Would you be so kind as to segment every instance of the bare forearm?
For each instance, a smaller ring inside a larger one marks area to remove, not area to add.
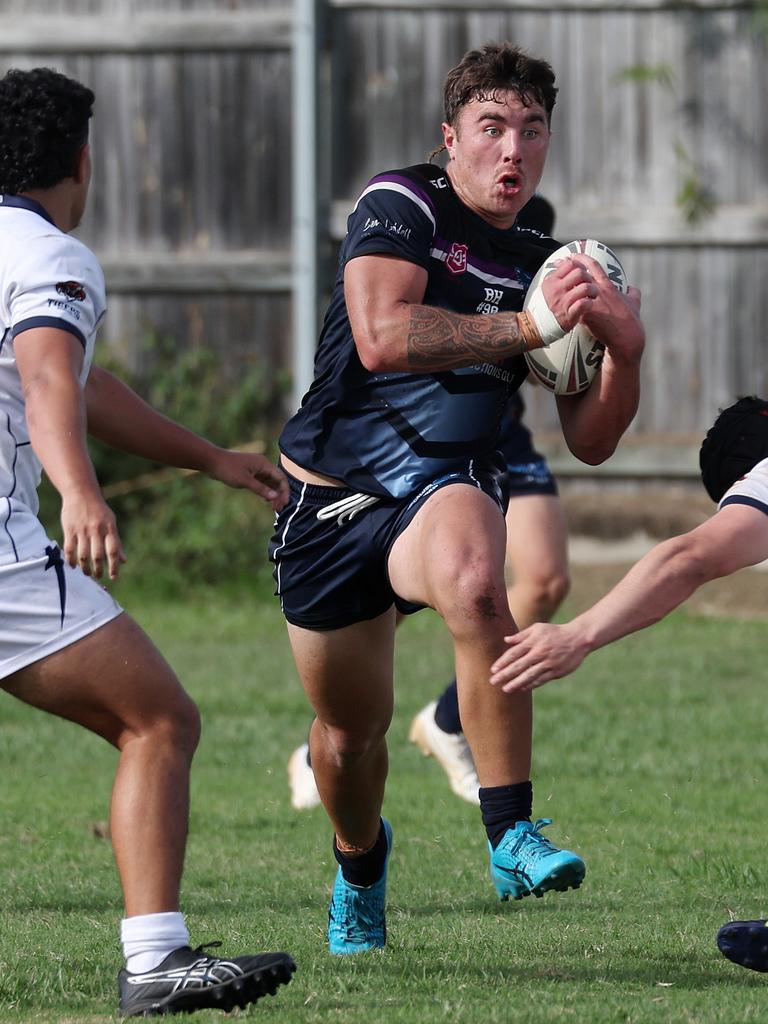
[[[631,423],[637,411],[640,393],[640,357],[619,363],[606,354],[602,369],[592,386],[580,395],[558,399],[558,405],[564,436],[573,454],[582,461],[591,465],[601,464],[613,454],[621,438]]]
[[[442,370],[471,365],[480,362],[498,362],[526,351],[528,344],[523,334],[517,313],[502,313],[491,316],[481,315],[462,315],[434,307],[411,305],[406,341],[408,369]]]
[[[27,423],[32,446],[50,480],[62,497],[75,493],[92,493],[100,491],[86,443],[86,416],[82,393],[76,378],[56,377],[44,372],[29,381],[25,394]]]
[[[87,388],[88,428],[90,434],[114,448],[167,465],[196,470],[207,471],[217,450],[214,445],[155,410],[122,381],[102,369],[94,368],[90,375]]]
[[[525,313],[506,312],[493,315],[464,315],[440,308],[404,302],[398,305],[390,318],[382,317],[365,332],[361,330],[356,338],[363,362],[371,372],[436,372],[483,363],[497,363],[538,346],[536,329],[529,321]]]
[[[704,583],[719,573],[704,553],[698,553],[690,548],[686,536],[673,538],[657,546],[644,556],[603,599],[568,625],[576,634],[581,636],[590,652],[624,636],[642,629],[659,621],[685,601]]]

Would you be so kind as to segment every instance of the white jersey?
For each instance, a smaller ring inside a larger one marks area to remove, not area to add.
[[[24,332],[37,327],[54,327],[72,334],[84,348],[84,361],[80,381],[84,386],[91,363],[96,331],[106,309],[103,274],[94,255],[81,243],[57,229],[41,205],[20,197],[0,195],[0,679],[54,654],[114,619],[122,610],[106,590],[79,570],[64,563],[58,545],[48,537],[36,514],[41,468],[29,441],[22,387],[15,359],[16,346],[23,344]]]
[[[747,505],[768,514],[768,458],[758,463],[743,477],[733,484],[720,501],[719,508],[733,504],[740,504]]]
[[[92,358],[96,331],[106,311],[104,277],[96,258],[85,245],[57,228],[41,205],[24,197],[0,195],[0,523],[12,539],[14,506],[18,503],[36,515],[38,507],[37,489],[40,483],[41,466],[30,445],[21,382],[16,364],[15,349],[25,331],[38,327],[54,327],[71,333],[83,345],[84,355],[81,384],[85,384]],[[8,546],[0,541],[0,563],[7,561],[4,550]]]

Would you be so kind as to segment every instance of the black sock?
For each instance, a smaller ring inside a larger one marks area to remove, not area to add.
[[[455,734],[463,732],[459,711],[457,687],[455,678],[446,688],[438,700],[434,715],[435,722],[442,731],[451,734]]]
[[[532,783],[527,781],[515,784],[478,789],[482,818],[491,846],[495,849],[505,832],[519,821],[530,820],[532,811]]]
[[[386,859],[387,849],[386,833],[382,822],[378,837],[373,847],[361,855],[354,857],[345,856],[337,847],[335,834],[333,841],[333,849],[334,855],[341,868],[343,876],[348,883],[360,887],[368,887],[376,883],[383,876]]]

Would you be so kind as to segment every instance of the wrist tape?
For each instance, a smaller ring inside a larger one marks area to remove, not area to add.
[[[542,289],[538,287],[532,295],[530,291],[526,299],[526,305],[523,313],[518,314],[521,332],[529,348],[545,347],[565,336],[567,332],[561,326],[547,304]]]

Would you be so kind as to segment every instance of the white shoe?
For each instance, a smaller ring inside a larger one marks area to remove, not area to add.
[[[319,805],[321,801],[311,766],[307,763],[308,749],[308,744],[305,743],[293,751],[288,763],[288,775],[291,794],[291,804],[297,810],[310,809]]]
[[[451,788],[456,795],[470,803],[479,804],[479,782],[473,758],[467,741],[463,733],[454,734],[446,733],[437,726],[434,716],[438,701],[433,701],[420,711],[413,719],[409,733],[409,740],[418,746],[425,756],[433,756],[447,773]]]

